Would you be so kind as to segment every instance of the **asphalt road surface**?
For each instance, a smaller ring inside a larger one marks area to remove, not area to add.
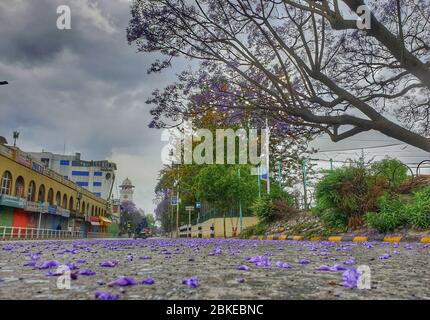
[[[348,243],[202,239],[149,239],[143,240],[107,239],[97,240],[19,242],[0,243],[0,299],[97,299],[153,299],[340,299],[430,299],[430,246],[417,243]],[[369,270],[371,275],[364,280],[355,276],[360,265]],[[70,287],[67,287],[67,278],[71,278]]]

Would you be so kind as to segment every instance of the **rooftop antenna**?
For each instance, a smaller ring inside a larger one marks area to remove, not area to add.
[[[19,133],[18,131],[14,131],[13,134],[14,143],[14,147],[16,147],[16,142],[19,137]]]

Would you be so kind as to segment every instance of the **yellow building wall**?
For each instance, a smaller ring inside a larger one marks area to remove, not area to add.
[[[214,230],[215,238],[224,238],[224,218],[214,218],[206,221],[201,224],[202,230],[201,230],[203,238],[210,238],[211,234],[211,230],[210,228],[213,224]],[[233,235],[233,227],[237,227],[237,235],[241,234],[240,233],[240,222],[239,218],[231,218],[227,217],[225,220],[226,232],[226,237],[231,238]],[[253,216],[254,217],[243,217],[243,229],[258,224],[258,218]],[[198,225],[192,225],[192,237],[198,237],[199,232]]]
[[[56,200],[56,196],[57,192],[60,192],[61,205],[58,206],[63,208],[63,198],[66,194],[67,200],[65,208],[74,211],[76,211],[78,200],[78,192],[81,193],[81,205],[80,212],[82,215],[84,211],[88,215],[106,215],[107,211],[107,203],[105,200],[98,198],[89,191],[81,187],[53,172],[51,173],[55,178],[42,174],[15,161],[16,151],[13,149],[13,158],[10,158],[0,153],[0,181],[5,171],[9,171],[12,176],[12,181],[11,194],[9,195],[15,196],[16,183],[17,178],[21,176],[24,181],[24,188],[22,198],[27,198],[29,186],[31,181],[34,181],[36,186],[35,195],[35,202],[37,202],[37,198],[40,186],[44,184],[45,190],[45,198],[43,202],[47,202],[48,192],[52,187],[54,204],[57,205]],[[69,207],[71,197],[73,197],[73,204],[72,208]]]

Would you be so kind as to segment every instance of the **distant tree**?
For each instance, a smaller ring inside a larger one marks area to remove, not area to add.
[[[268,115],[283,125],[286,131],[301,132],[306,128],[310,134],[326,133],[336,142],[368,130],[375,130],[426,151],[430,151],[430,19],[430,1],[400,0],[365,1],[361,0],[202,0],[135,0],[132,6],[131,17],[128,29],[128,41],[137,45],[139,51],[164,54],[168,57],[163,61],[156,60],[149,72],[158,72],[170,66],[173,58],[183,56],[201,62],[199,71],[181,73],[177,82],[169,86],[162,92],[154,91],[153,127],[164,125],[163,117],[172,118],[178,114],[192,111],[192,107],[200,105],[215,111],[230,110],[239,114],[247,111],[262,116]],[[357,19],[345,16],[349,10],[355,13],[365,3],[370,9],[370,29],[360,28]],[[188,98],[194,98],[197,103],[190,107]],[[201,94],[202,86],[207,89]]]

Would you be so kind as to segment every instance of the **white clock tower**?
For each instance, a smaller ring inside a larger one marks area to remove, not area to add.
[[[120,186],[120,203],[126,202],[127,201],[131,201],[132,203],[133,199],[134,187],[131,182],[127,177]]]

